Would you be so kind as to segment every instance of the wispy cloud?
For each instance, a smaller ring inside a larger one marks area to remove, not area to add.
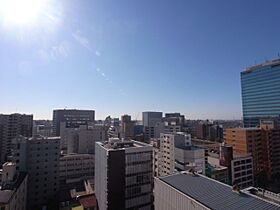
[[[90,44],[88,38],[86,38],[86,37],[82,35],[80,31],[76,31],[78,32],[72,34],[73,38],[81,45],[87,49],[91,51],[92,51],[92,50],[90,46]]]
[[[69,56],[71,51],[71,48],[69,42],[65,41],[62,41],[60,44],[53,46],[48,49],[40,49],[38,52],[38,56],[45,62],[49,62],[52,60],[56,60],[63,59]]]
[[[99,68],[97,68],[95,69],[98,74],[103,77],[105,81],[109,83],[111,86],[113,83],[113,81]],[[122,89],[120,89],[122,88],[118,89],[118,92],[121,94],[119,95],[126,96],[127,96],[126,92]]]
[[[57,46],[53,46],[51,50],[51,55],[54,56],[52,57],[56,59],[57,58],[63,57],[64,58],[69,56],[70,51],[70,47],[68,43],[68,42],[65,41],[61,43]]]

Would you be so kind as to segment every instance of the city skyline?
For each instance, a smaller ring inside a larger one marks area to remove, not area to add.
[[[240,72],[249,66],[276,58],[279,51],[279,41],[280,29],[276,27],[280,15],[278,11],[280,3],[276,1],[256,1],[252,2],[236,1],[232,2],[216,1],[216,3],[191,1],[176,1],[171,4],[167,1],[148,1],[134,2],[122,0],[105,2],[101,1],[67,1],[39,0],[44,2],[44,12],[38,13],[33,21],[19,21],[0,10],[0,63],[1,113],[20,113],[33,114],[35,119],[52,119],[52,110],[60,108],[91,109],[96,110],[96,119],[103,119],[107,116],[119,117],[124,114],[129,114],[134,118],[141,119],[141,112],[146,111],[179,112],[185,115],[187,119],[241,119],[241,95]]]

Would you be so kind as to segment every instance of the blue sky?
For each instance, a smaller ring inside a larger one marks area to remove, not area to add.
[[[276,0],[239,0],[231,1],[215,0],[211,1],[203,0],[117,0],[65,0],[59,1],[49,0],[45,10],[30,24],[10,24],[5,21],[4,14],[0,15],[0,113],[33,113],[36,119],[51,118],[53,108],[70,108],[95,109],[97,118],[102,120],[106,115],[119,116],[126,113],[139,118],[142,111],[155,110],[166,112],[180,112],[192,119],[241,119],[240,73],[245,67],[262,62],[266,59],[276,58],[280,48],[279,8],[280,2]]]

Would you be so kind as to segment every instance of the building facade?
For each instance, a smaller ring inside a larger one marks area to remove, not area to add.
[[[280,126],[280,59],[276,59],[271,61],[270,61],[247,68],[241,73],[242,104],[243,110],[243,119],[245,127],[255,127],[259,125],[261,119],[273,118],[277,120]]]
[[[44,207],[42,206],[52,205],[56,200],[56,196],[59,191],[59,168],[60,146],[60,137],[46,137],[36,136],[31,138],[27,138],[22,136],[19,136],[14,139],[13,140],[12,157],[12,161],[16,163],[17,170],[21,172],[28,172],[28,184],[27,205],[28,209],[36,209]]]
[[[177,171],[182,171],[191,169],[191,168],[198,172],[204,173],[205,169],[205,153],[204,149],[193,146],[191,142],[191,134],[185,134],[180,132],[178,133],[161,133],[160,139],[159,148],[157,152],[157,163],[156,163],[159,176],[163,176],[172,174]]]
[[[66,154],[76,153],[83,154],[94,154],[95,150],[95,142],[98,141],[104,141],[107,139],[106,132],[106,127],[102,125],[81,125],[77,128],[67,128],[65,123],[61,123],[61,150]]]
[[[238,154],[241,155],[251,154],[253,159],[253,170],[254,176],[257,176],[265,171],[267,167],[266,168],[265,158],[264,145],[264,141],[261,134],[261,129],[257,128],[230,128],[225,130],[224,135],[224,140],[226,144],[231,145],[232,145],[233,149],[233,152]]]
[[[162,112],[145,112],[141,113],[143,114],[142,118],[144,129],[144,137],[146,140],[150,140],[152,138],[158,138],[160,137],[160,133],[164,132],[164,124],[162,116],[163,115]]]
[[[12,114],[8,115],[0,114],[0,164],[2,164],[6,162],[7,158],[11,153],[11,143],[12,139],[16,137],[18,135],[22,135],[26,137],[31,137],[32,135],[33,119],[33,115],[17,114]]]
[[[69,154],[67,155],[62,155],[59,159],[59,180],[60,192],[62,192],[65,194],[70,193],[68,192],[72,189],[78,189],[82,187],[83,187],[85,179],[86,180],[94,180],[94,155],[90,154]]]
[[[131,120],[131,116],[129,115],[123,115],[121,118],[121,137],[125,139],[126,140],[133,139],[134,135],[134,125],[135,123]]]
[[[28,179],[27,173],[21,172],[17,172],[15,163],[7,162],[3,165],[1,172],[0,170],[0,176],[1,180],[0,185],[0,209],[3,210],[24,210],[28,208],[26,208],[27,200],[27,177]]]
[[[106,142],[96,142],[95,165],[95,191],[99,209],[101,210],[122,209],[130,209],[148,210],[152,209],[153,199],[152,200],[153,192],[153,175],[152,156],[153,150],[152,146],[147,144],[130,140],[128,141],[123,141],[117,138],[113,138]]]
[[[242,155],[240,156],[235,156],[231,162],[231,177],[232,183],[230,184],[234,185],[236,184],[241,188],[239,189],[244,189],[248,187],[250,187],[254,185],[253,166],[253,159],[251,155]]]
[[[66,109],[59,109],[53,111],[53,132],[54,136],[60,136],[60,124],[63,122],[65,122],[67,128],[76,128],[80,126],[81,125],[86,125],[89,123],[94,123],[95,121],[95,111],[93,110],[86,110]]]

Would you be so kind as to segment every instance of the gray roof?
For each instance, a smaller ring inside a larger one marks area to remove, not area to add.
[[[175,188],[185,194],[207,207],[214,210],[275,210],[279,210],[280,206],[272,203],[270,203],[242,192],[240,194],[233,192],[231,186],[226,185],[217,181],[211,179],[200,175],[195,176],[187,174],[177,174],[164,177],[160,177],[161,180]]]

